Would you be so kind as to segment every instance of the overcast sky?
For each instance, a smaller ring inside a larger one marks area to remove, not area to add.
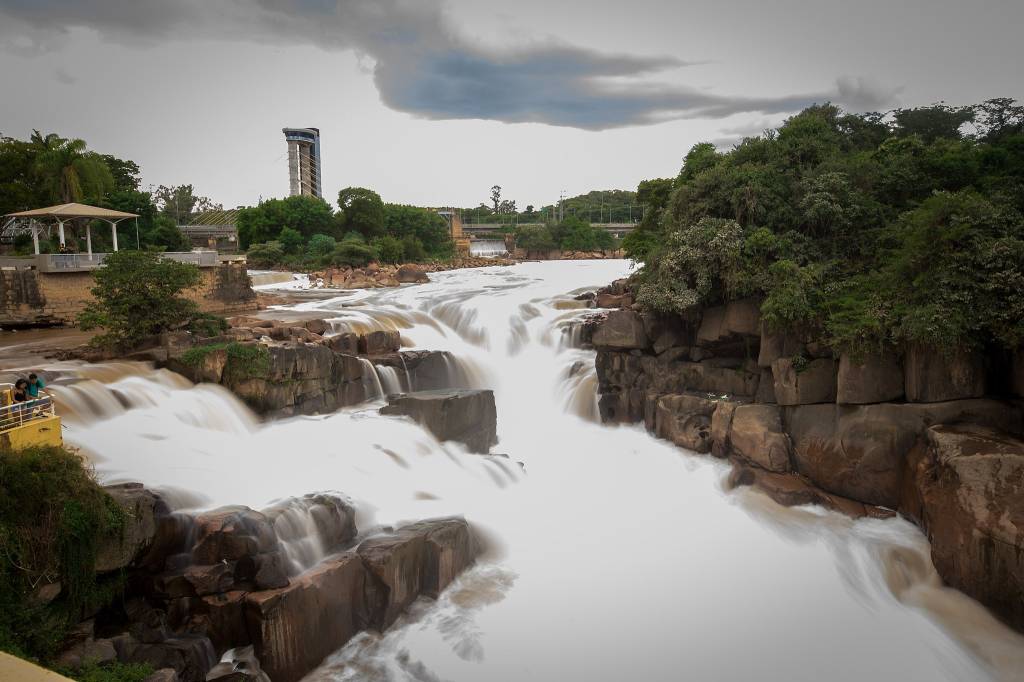
[[[288,194],[285,126],[321,128],[324,191],[332,202],[339,188],[352,185],[374,188],[386,201],[427,205],[477,205],[496,183],[521,206],[552,203],[564,189],[570,196],[594,189],[633,189],[641,179],[674,175],[687,148],[703,140],[722,144],[778,123],[810,102],[830,100],[858,112],[944,101],[961,105],[1003,95],[1024,99],[1020,29],[1024,24],[1022,0],[844,0],[631,0],[615,4],[580,0],[497,2],[478,0],[0,0],[0,133],[25,138],[33,129],[84,138],[93,149],[139,162],[145,185],[193,183],[198,191],[230,207]]]

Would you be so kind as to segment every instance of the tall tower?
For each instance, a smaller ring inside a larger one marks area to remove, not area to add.
[[[320,146],[320,137],[318,128],[284,128],[283,132],[288,145],[288,153],[290,188],[290,196],[298,195],[322,197]]]

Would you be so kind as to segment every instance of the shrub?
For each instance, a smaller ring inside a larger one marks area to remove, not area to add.
[[[208,313],[202,312],[196,315],[189,321],[188,330],[194,334],[203,337],[207,337],[216,336],[225,332],[230,327],[224,317]]]
[[[31,659],[46,661],[56,653],[70,626],[79,620],[82,613],[105,605],[118,593],[119,579],[100,583],[95,573],[95,562],[99,544],[104,537],[116,537],[124,528],[125,512],[97,483],[78,455],[57,447],[37,447],[16,452],[0,451],[0,554],[4,559],[0,564],[0,649]],[[32,597],[34,586],[43,579],[59,579],[63,589],[58,600],[43,606]]]
[[[322,234],[317,234],[312,236],[307,246],[307,254],[313,258],[319,258],[330,255],[335,248],[337,243],[333,236]]]
[[[350,239],[346,237],[342,242],[338,244],[333,253],[331,260],[334,265],[342,267],[346,266],[351,267],[362,267],[378,257],[376,251],[373,247],[354,239]]]
[[[284,247],[279,242],[273,241],[252,245],[247,252],[247,259],[250,264],[259,267],[271,267],[281,263],[285,255]]]
[[[163,259],[156,252],[142,251],[120,251],[108,255],[103,266],[92,273],[96,285],[90,290],[94,299],[79,316],[79,323],[83,330],[102,328],[106,332],[93,338],[94,345],[130,348],[146,338],[182,326],[197,315],[198,308],[195,302],[179,295],[185,290],[200,284],[200,270],[194,265]]]
[[[402,241],[390,235],[375,238],[372,243],[373,248],[376,250],[379,260],[384,263],[397,264],[402,262],[405,257],[405,249]]]
[[[422,242],[417,238],[408,234],[401,242],[403,250],[404,257],[407,262],[416,262],[423,261],[426,257],[426,253]]]
[[[301,233],[296,230],[289,227],[285,227],[279,233],[276,241],[280,243],[282,248],[286,254],[296,254],[301,250],[304,244],[305,240]]]

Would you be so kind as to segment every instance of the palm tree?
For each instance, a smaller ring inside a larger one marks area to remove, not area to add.
[[[33,169],[34,175],[55,203],[89,202],[98,203],[114,186],[114,179],[107,165],[98,154],[88,151],[85,141],[78,139],[65,139],[53,133],[44,136],[38,131],[33,131],[30,142],[38,147],[38,151]]]

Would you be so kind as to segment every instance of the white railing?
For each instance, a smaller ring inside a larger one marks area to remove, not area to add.
[[[50,395],[41,398],[20,402],[16,402],[6,406],[0,406],[0,433],[22,426],[32,420],[56,416],[55,406]]]
[[[41,254],[35,257],[37,268],[43,272],[66,272],[96,269],[102,265],[109,254],[103,253],[84,254],[80,253],[70,254]],[[195,251],[193,252],[167,252],[160,254],[162,258],[179,262],[192,264],[201,267],[215,267],[218,263],[218,253],[214,251]]]

